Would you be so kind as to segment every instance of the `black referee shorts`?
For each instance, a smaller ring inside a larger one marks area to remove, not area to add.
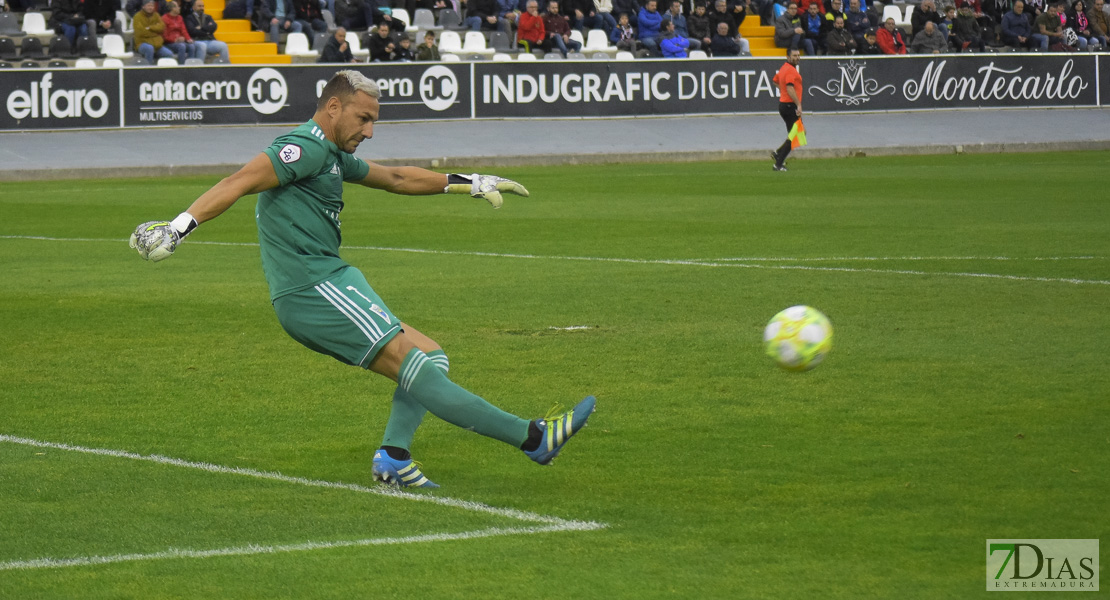
[[[787,132],[789,132],[798,119],[797,110],[797,105],[792,102],[779,102],[779,112],[786,125]]]

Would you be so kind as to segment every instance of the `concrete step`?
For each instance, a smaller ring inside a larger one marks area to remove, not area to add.
[[[249,20],[245,19],[216,19],[215,21],[217,25],[217,32],[223,33],[242,32],[251,32],[251,25]],[[206,11],[208,10],[206,6]]]
[[[233,64],[292,64],[292,57],[288,55],[282,55],[274,54],[272,55],[230,55],[230,62]]]
[[[216,39],[230,44],[235,43],[263,43],[267,40],[263,32],[224,32],[218,30],[215,35]]]

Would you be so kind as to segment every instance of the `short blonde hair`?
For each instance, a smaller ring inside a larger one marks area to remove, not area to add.
[[[344,70],[336,73],[323,89],[318,102],[317,109],[323,109],[331,97],[337,97],[344,106],[357,92],[362,92],[374,98],[380,98],[381,93],[378,84],[361,73],[353,70]]]

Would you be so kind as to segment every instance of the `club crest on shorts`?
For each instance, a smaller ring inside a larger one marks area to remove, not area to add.
[[[389,324],[393,324],[391,320],[387,313],[378,305],[375,303],[371,303],[370,310],[377,314]]]
[[[283,163],[287,164],[295,162],[300,159],[302,151],[300,147],[294,144],[286,144],[278,153],[279,158]]]

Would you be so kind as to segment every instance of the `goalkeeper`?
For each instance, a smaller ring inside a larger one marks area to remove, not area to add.
[[[238,171],[214,185],[173,221],[143,223],[131,237],[131,245],[143,258],[156,261],[170,257],[180,240],[201,224],[220,215],[244,195],[259,194],[256,215],[263,267],[278,320],[289,335],[306,347],[385,376],[397,383],[381,448],[374,455],[371,472],[375,480],[401,487],[439,487],[423,474],[409,452],[414,435],[426,412],[458,426],[513,445],[539,464],[549,464],[571,436],[581,430],[594,408],[594,397],[587,397],[569,411],[530,421],[501,410],[448,380],[448,358],[437,343],[394,316],[359,271],[339,257],[343,181],[348,181],[398,194],[411,195],[454,193],[485,199],[498,209],[504,192],[528,197],[528,192],[520,183],[488,175],[446,175],[415,167],[384,167],[352,156],[360,142],[371,137],[380,111],[378,85],[356,71],[339,71],[325,86],[312,119],[277,140]]]

